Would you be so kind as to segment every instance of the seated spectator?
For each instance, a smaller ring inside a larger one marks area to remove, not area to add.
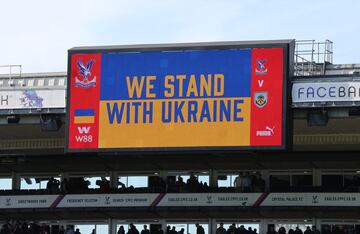
[[[302,230],[297,226],[295,230],[295,234],[303,234]]]
[[[251,178],[249,172],[246,172],[245,175],[242,180],[243,192],[251,192],[251,188],[252,184]]]
[[[66,234],[75,234],[74,227],[70,225],[68,226],[67,227],[65,233]]]
[[[202,191],[205,192],[210,192],[210,188],[207,183],[208,182],[204,182],[202,185]]]
[[[247,231],[244,227],[243,230],[242,232],[241,230],[241,233],[254,234],[254,232],[251,227],[250,228],[249,226]],[[240,226],[245,227],[243,225]]]
[[[55,194],[59,193],[59,186],[60,184],[58,180],[57,180],[53,177],[52,177],[48,180],[46,188],[49,194]]]
[[[83,191],[85,191],[89,189],[90,181],[88,180],[83,179],[85,178],[81,178],[82,186]]]
[[[8,222],[1,227],[0,232],[2,234],[25,234],[29,233],[44,234],[50,234],[50,226],[48,225],[42,224],[41,227],[37,224],[35,223],[28,224],[27,222],[14,221],[12,222]]]
[[[65,232],[64,226],[61,226],[58,233],[60,234],[64,234]]]
[[[260,173],[258,173],[260,172],[256,173],[255,179],[253,181],[253,192],[265,192],[265,181],[262,177]]]
[[[54,178],[52,176],[48,181],[46,187],[47,190],[49,194],[52,194],[52,191],[51,190],[53,185],[52,184]]]
[[[159,176],[151,176],[153,177],[149,177],[149,192],[165,192],[166,190],[166,184],[163,178]]]
[[[268,234],[276,234],[277,232],[275,230],[274,226],[269,226],[267,233]]]
[[[198,223],[195,224],[197,229],[196,232],[196,234],[205,234],[205,231],[203,227]]]
[[[220,223],[220,225],[217,229],[216,232],[216,234],[226,234],[226,230],[223,226],[223,223]]]
[[[227,231],[228,234],[237,234],[236,225],[233,223],[234,224],[230,225]]]
[[[8,222],[2,226],[0,233],[5,233],[3,234],[11,233],[13,230],[13,226]]]
[[[305,232],[304,230],[304,234],[312,234],[312,232],[309,225],[308,227],[307,225]]]
[[[234,182],[234,186],[236,190],[236,191],[240,192],[244,192],[243,181],[244,178],[243,173],[239,172],[239,175],[235,178]]]
[[[161,189],[158,191],[162,192],[165,192],[166,190],[166,184],[165,180],[161,177],[158,177],[158,184],[159,182],[158,187]]]
[[[129,228],[127,234],[139,234],[139,232],[134,224],[130,223],[132,224],[129,224]]]
[[[43,224],[41,225],[41,229],[40,233],[43,234],[50,234],[50,226]],[[81,234],[80,232],[79,234]]]
[[[245,229],[244,225],[242,225],[236,229],[237,233],[242,234],[253,234],[252,231],[252,229],[251,228],[247,230],[246,231],[246,227]],[[249,231],[248,230],[251,230],[251,232]]]
[[[164,232],[162,228],[162,225],[160,225],[157,227],[157,231],[156,229],[154,234],[164,234]]]
[[[123,226],[122,225],[119,227],[119,231],[118,229],[117,234],[125,234],[125,230]]]
[[[60,191],[60,181],[56,179],[54,179],[53,182],[52,190],[53,194],[58,194]]]
[[[176,188],[176,177],[174,176],[167,176],[166,183],[166,191],[171,193],[172,192],[178,192]]]
[[[189,179],[188,178],[186,185],[188,193],[189,192],[197,192],[199,187],[199,183],[196,176],[192,173],[191,172]]]
[[[182,177],[180,176],[178,176],[177,181],[175,183],[176,188],[177,192],[184,192],[185,188],[185,182],[184,182]]]
[[[135,191],[134,185],[133,187],[132,185],[128,187],[126,191],[129,193],[134,193]]]
[[[316,228],[317,227],[313,225],[312,228],[312,232],[310,233],[315,234],[320,234],[320,231]]]
[[[67,194],[68,192],[68,180],[65,178],[61,181],[60,186],[60,192],[63,194]]]
[[[176,228],[174,225],[170,231],[170,234],[177,234]]]
[[[278,231],[278,234],[286,234],[286,229],[284,227],[280,227]]]
[[[150,234],[150,232],[148,228],[147,230],[147,225],[144,225],[143,227],[143,231],[142,229],[141,234]]]
[[[104,177],[102,177],[99,183],[100,189],[101,192],[104,193],[109,193],[110,191],[110,182]]]

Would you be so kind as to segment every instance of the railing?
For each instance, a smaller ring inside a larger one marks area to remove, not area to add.
[[[333,42],[329,40],[325,40],[325,42],[317,42],[314,40],[297,40],[295,47],[295,56],[294,60],[295,64],[295,76],[306,76],[323,75],[325,74],[326,64],[333,64]]]
[[[288,187],[284,186],[272,186],[268,189],[260,190],[256,190],[241,191],[234,187],[210,187],[194,190],[190,190],[178,191],[160,187],[143,187],[135,188],[131,186],[126,188],[109,188],[105,190],[100,188],[78,188],[74,190],[66,191],[60,191],[60,188],[55,189],[51,188],[47,189],[8,189],[0,190],[0,196],[15,195],[45,195],[50,194],[54,195],[63,194],[63,195],[68,194],[137,194],[160,193],[185,194],[192,194],[196,193],[198,194],[225,193],[237,193],[241,194],[258,193],[265,193],[263,192],[272,193],[307,193],[311,192],[316,193],[360,193],[360,186],[357,184],[351,184],[353,185],[343,186],[342,185],[336,186],[292,186]]]
[[[8,76],[10,80],[13,78],[17,77],[17,78],[21,77],[22,73],[22,65],[0,65],[0,74]]]
[[[324,42],[317,42],[314,40],[296,40],[295,48],[294,63],[294,70],[295,76],[310,76],[323,75],[325,74],[326,64],[333,64],[333,42],[329,40],[325,40]],[[0,65],[0,76],[4,76],[8,77],[10,81],[14,78],[22,78],[22,65]]]

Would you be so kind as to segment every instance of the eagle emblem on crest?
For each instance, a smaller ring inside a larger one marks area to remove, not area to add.
[[[94,60],[89,60],[87,64],[85,66],[82,60],[78,60],[77,62],[78,72],[79,78],[77,75],[75,78],[75,87],[80,87],[84,88],[93,87],[96,85],[96,76],[94,76],[91,80],[91,69],[94,63]]]
[[[267,60],[265,59],[258,59],[257,58],[256,63],[257,66],[255,70],[256,74],[260,75],[264,75],[267,74],[268,70],[266,66]]]

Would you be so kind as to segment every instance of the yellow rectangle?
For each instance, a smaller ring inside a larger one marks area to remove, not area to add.
[[[74,122],[75,124],[90,123],[94,123],[94,116],[75,116],[74,118]]]
[[[195,99],[191,100],[187,99],[167,100],[140,100],[143,104],[137,109],[138,116],[137,123],[134,123],[134,110],[129,111],[130,118],[126,118],[126,105],[124,105],[120,124],[115,121],[111,124],[109,120],[108,107],[113,107],[116,102],[120,111],[120,105],[128,103],[133,103],[134,101],[100,101],[99,138],[99,148],[136,148],[159,147],[202,147],[241,146],[250,146],[250,102],[251,98],[217,98],[215,104],[213,99],[209,98],[207,99]],[[188,110],[189,101],[197,102],[197,108],[202,109],[206,101],[213,114],[215,106],[223,99],[224,102],[238,100],[242,100],[244,103],[238,104],[242,111],[237,113],[243,120],[242,122],[236,121],[219,121],[219,117],[216,121],[209,119],[202,119],[202,122],[189,122],[187,113],[184,114],[186,122],[181,121],[166,123],[162,120],[163,102],[185,101],[183,109]],[[143,123],[143,112],[142,105],[149,106],[152,101],[153,105],[153,115],[152,123]]]

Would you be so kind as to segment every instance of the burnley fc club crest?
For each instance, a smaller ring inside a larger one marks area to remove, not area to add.
[[[255,92],[254,97],[254,102],[257,107],[262,108],[267,104],[268,98],[268,93],[266,92]]]
[[[93,63],[94,65],[94,60],[89,60],[87,64],[85,65],[84,65],[82,60],[78,60],[77,63],[79,78],[77,75],[75,78],[75,87],[87,88],[91,87],[95,87],[96,83],[96,76],[91,77],[91,70]]]

